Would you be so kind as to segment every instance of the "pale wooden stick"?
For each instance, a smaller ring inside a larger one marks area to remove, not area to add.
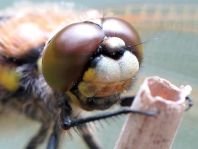
[[[182,86],[179,88],[175,86],[168,81],[164,79],[157,77],[150,77],[146,78],[139,91],[137,95],[131,108],[135,110],[146,111],[159,111],[161,112],[154,117],[143,116],[132,114],[129,115],[127,120],[124,125],[118,140],[115,146],[115,149],[167,149],[171,148],[175,135],[183,114],[185,110],[185,98],[189,95],[192,90],[190,86]]]

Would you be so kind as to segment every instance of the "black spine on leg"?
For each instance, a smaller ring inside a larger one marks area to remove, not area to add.
[[[91,116],[83,118],[75,119],[70,119],[70,117],[66,116],[68,117],[62,117],[62,128],[64,129],[68,129],[72,127],[78,126],[84,124],[96,121],[105,119],[120,115],[124,114],[128,114],[130,113],[142,115],[149,116],[154,116],[159,113],[159,111],[155,111],[149,112],[133,110],[129,108],[122,108],[122,109],[115,111],[106,113],[98,114]]]
[[[59,140],[60,134],[61,133],[60,129],[57,125],[56,123],[55,126],[54,126],[52,134],[51,134],[48,142],[47,149],[58,149],[59,144]]]
[[[57,149],[58,145],[57,141],[58,143],[58,138],[57,134],[52,134],[50,137],[48,144],[47,149]]]

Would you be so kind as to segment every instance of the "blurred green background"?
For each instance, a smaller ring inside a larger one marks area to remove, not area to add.
[[[186,113],[183,121],[179,130],[172,148],[175,149],[196,149],[198,146],[198,108],[197,104],[198,94],[198,4],[197,0],[175,0],[159,1],[155,0],[151,1],[147,0],[124,0],[113,1],[115,0],[97,1],[89,0],[59,1],[52,1],[50,2],[62,3],[66,3],[71,7],[78,9],[82,9],[95,8],[103,12],[112,12],[127,19],[136,27],[140,34],[144,42],[145,40],[144,47],[145,51],[144,62],[137,82],[136,89],[146,76],[157,75],[167,79],[178,85],[190,84],[193,88],[192,97],[194,101],[194,105],[192,109]],[[13,148],[22,148],[29,138],[35,133],[39,126],[39,124],[16,114],[11,114],[0,116],[0,148],[8,149]],[[104,122],[102,128],[99,124],[93,130],[100,139],[102,144],[105,149],[112,149],[119,134],[121,128],[125,118],[124,116],[115,120],[109,120],[108,122]],[[80,138],[76,133],[71,133],[75,135],[72,140],[67,134],[63,141],[62,139],[63,148],[87,148],[83,144]],[[0,8],[11,7],[14,3],[21,3],[16,0],[0,0]],[[40,2],[40,0],[36,0],[33,2]]]

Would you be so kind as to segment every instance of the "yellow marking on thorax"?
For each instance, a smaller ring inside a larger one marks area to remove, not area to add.
[[[19,86],[19,82],[20,76],[17,72],[9,68],[3,67],[5,66],[0,66],[0,85],[1,85],[5,88],[10,91],[15,91],[17,90]]]

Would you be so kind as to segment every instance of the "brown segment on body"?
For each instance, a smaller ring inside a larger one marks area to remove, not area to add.
[[[58,10],[54,8],[48,8],[42,9],[42,7],[38,10],[30,9],[23,11],[24,10],[19,11],[16,15],[14,13],[9,19],[3,20],[0,23],[0,54],[9,57],[19,58],[30,52],[31,49],[39,47],[41,44],[45,44],[46,42],[49,38],[51,33],[57,30],[62,26],[77,21],[76,17],[77,18],[79,18],[80,14],[80,12],[69,10],[63,10],[65,9],[61,8]],[[83,15],[84,19],[85,19],[90,16]]]

